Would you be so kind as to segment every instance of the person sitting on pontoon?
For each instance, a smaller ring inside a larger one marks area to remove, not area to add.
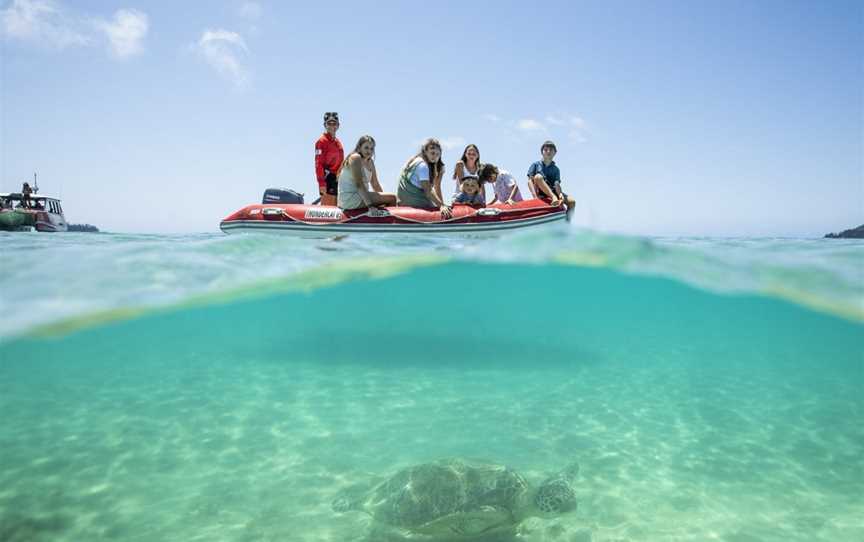
[[[396,205],[396,194],[384,193],[378,179],[374,161],[375,141],[371,135],[364,135],[358,141],[354,151],[350,153],[341,166],[338,183],[337,205],[344,210],[391,205]]]
[[[407,161],[400,175],[397,193],[398,206],[438,209],[444,219],[449,218],[453,215],[450,207],[441,200],[435,187],[440,185],[444,170],[444,164],[441,158],[441,144],[437,139],[429,138],[423,144],[419,152]]]

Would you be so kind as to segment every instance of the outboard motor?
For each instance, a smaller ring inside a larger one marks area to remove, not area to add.
[[[292,189],[269,188],[265,190],[262,200],[262,204],[304,204],[304,194],[298,192]]]

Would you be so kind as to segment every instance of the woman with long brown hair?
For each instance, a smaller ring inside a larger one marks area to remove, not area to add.
[[[360,137],[354,149],[342,163],[338,183],[338,206],[343,209],[354,209],[377,206],[396,205],[396,195],[389,193],[384,193],[378,179],[374,162],[375,142],[374,138],[368,134]]]
[[[452,217],[450,207],[443,202],[439,194],[441,181],[444,171],[444,164],[441,158],[442,151],[440,143],[437,139],[428,138],[421,147],[420,152],[407,161],[401,172],[398,186],[397,197],[399,205],[424,208],[438,208],[444,218]]]

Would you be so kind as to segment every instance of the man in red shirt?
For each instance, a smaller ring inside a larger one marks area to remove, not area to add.
[[[342,144],[335,135],[340,125],[337,112],[326,112],[324,116],[325,131],[317,141],[315,145],[315,164],[317,180],[321,197],[320,201],[321,205],[336,205],[337,201],[338,174],[345,156]]]

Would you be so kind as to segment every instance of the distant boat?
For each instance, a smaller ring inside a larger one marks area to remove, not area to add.
[[[0,231],[21,231],[60,232],[67,231],[68,227],[59,198],[32,193],[28,195],[20,193],[0,193]]]

